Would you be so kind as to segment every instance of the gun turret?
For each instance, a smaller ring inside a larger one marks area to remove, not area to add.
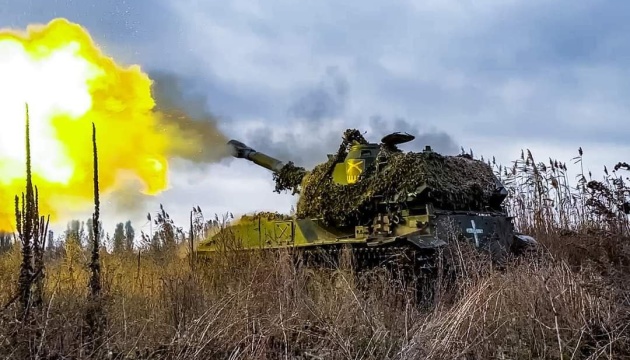
[[[231,140],[227,143],[230,147],[232,156],[249,160],[260,166],[265,168],[274,172],[279,172],[283,168],[285,164],[281,161],[265,154],[257,151],[248,146],[241,142],[236,140]]]

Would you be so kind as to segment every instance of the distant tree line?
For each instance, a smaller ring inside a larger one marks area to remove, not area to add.
[[[151,230],[149,234],[143,232],[137,233],[130,220],[117,223],[112,232],[99,231],[99,245],[108,252],[120,254],[136,252],[140,250],[145,250],[155,252],[164,252],[173,249],[189,240],[182,228],[177,226],[161,204],[160,209],[155,214],[147,213],[147,219],[151,225]],[[70,220],[61,234],[57,235],[50,229],[47,234],[45,244],[45,256],[50,257],[58,257],[65,251],[67,245],[71,244],[82,250],[88,250],[94,241],[93,224],[92,217],[84,221],[77,219]],[[220,222],[218,219],[205,221],[200,208],[194,208],[191,214],[191,225],[198,241],[206,236],[209,228],[218,227]],[[17,242],[12,232],[0,232],[0,253],[7,251]],[[102,221],[98,222],[98,229],[104,229]]]
[[[13,234],[10,233],[0,232],[0,252],[4,252],[10,248],[13,242]]]
[[[118,253],[127,251],[130,252],[134,251],[136,234],[130,220],[125,223],[120,223],[116,224],[112,237],[106,232],[100,232],[99,237],[100,243],[106,246],[110,246],[113,252]],[[74,220],[68,222],[67,227],[61,239],[62,242],[74,242],[82,248],[91,243],[94,239],[92,218],[86,221]],[[99,228],[103,230],[103,224],[99,220]]]
[[[56,238],[53,231],[49,229],[46,240],[46,252],[48,255],[58,253],[67,244],[73,243],[82,249],[87,249],[94,240],[93,227],[92,218],[85,221],[75,219],[68,222],[65,230],[61,235]],[[109,245],[112,251],[116,253],[131,252],[137,247],[135,244],[136,234],[130,220],[124,223],[117,223],[111,239],[108,233],[100,232],[99,237],[100,243],[105,246]],[[14,233],[8,232],[0,232],[0,252],[8,251],[15,243]],[[110,239],[109,244],[104,243],[104,239]],[[102,222],[99,220],[99,228],[103,228]]]

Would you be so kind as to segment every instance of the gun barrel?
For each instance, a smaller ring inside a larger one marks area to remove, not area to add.
[[[258,165],[274,172],[278,172],[284,166],[283,162],[265,154],[257,151],[237,140],[230,140],[228,143],[232,151],[232,156],[239,158],[243,158],[253,162]]]

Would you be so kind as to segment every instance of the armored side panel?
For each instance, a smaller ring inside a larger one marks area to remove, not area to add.
[[[251,250],[256,249],[276,249],[288,247],[295,247],[299,248],[319,246],[329,244],[360,243],[366,243],[365,237],[355,237],[354,231],[350,232],[324,226],[316,219],[292,219],[258,214],[251,216],[245,216],[238,220],[237,223],[229,226],[207,240],[202,242],[198,245],[197,252],[201,254],[215,251],[219,249]]]
[[[200,255],[206,255],[220,249],[243,250],[294,248],[312,249],[316,248],[349,244],[357,248],[376,248],[392,246],[406,246],[420,251],[435,249],[445,246],[449,241],[457,239],[466,239],[480,249],[501,256],[518,244],[519,238],[515,236],[511,219],[499,213],[479,213],[440,211],[432,212],[429,208],[424,215],[405,215],[399,218],[388,219],[382,216],[376,221],[372,230],[365,226],[355,226],[351,228],[336,228],[327,226],[319,219],[292,219],[288,217],[262,215],[246,216],[209,239],[199,244],[197,251]]]

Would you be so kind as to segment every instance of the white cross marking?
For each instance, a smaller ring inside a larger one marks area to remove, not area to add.
[[[479,247],[479,239],[477,234],[481,234],[483,233],[483,229],[478,229],[477,230],[476,225],[474,220],[471,220],[472,228],[468,228],[466,229],[467,233],[472,233],[474,237],[476,246]]]

